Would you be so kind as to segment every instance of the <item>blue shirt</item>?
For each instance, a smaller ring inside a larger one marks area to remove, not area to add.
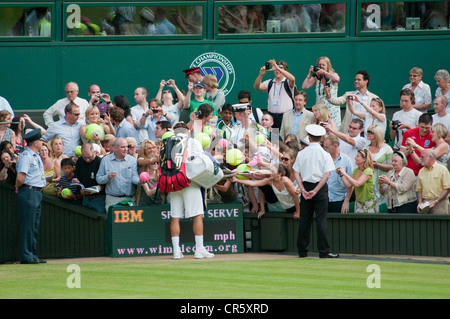
[[[46,183],[43,163],[39,155],[35,153],[28,147],[21,153],[17,162],[16,167],[17,173],[25,173],[26,175],[24,182],[24,184],[31,186],[38,187],[45,187]]]
[[[64,143],[63,148],[63,153],[69,157],[75,155],[74,151],[76,146],[81,145],[81,138],[79,132],[80,127],[85,123],[76,122],[76,123],[72,125],[68,124],[65,119],[62,119],[53,123],[49,127],[43,137],[45,141],[47,141],[57,136],[61,137]]]
[[[346,188],[338,174],[337,174],[335,170],[330,173],[330,176],[327,182],[328,188],[329,197],[329,201],[332,202],[343,201],[347,192],[347,188]],[[353,161],[346,155],[341,152],[334,164],[336,168],[341,167],[344,169],[347,174],[351,176],[353,169]]]
[[[105,194],[118,197],[123,196],[132,197],[135,193],[136,189],[135,185],[139,185],[139,176],[137,168],[137,160],[132,156],[128,154],[121,160],[116,158],[115,153],[112,153],[102,158],[99,169],[96,176],[96,179],[99,184],[106,184]],[[111,172],[117,172],[116,176],[110,180],[108,178],[108,174]]]
[[[138,144],[138,148],[139,148],[141,143],[137,131],[133,125],[125,119],[117,126],[115,124],[114,126],[116,133],[116,138],[120,138],[118,137],[124,138],[131,137],[135,138]]]
[[[139,122],[139,127],[147,130],[149,139],[153,141],[159,140],[162,138],[157,138],[155,135],[156,123],[159,122],[152,117],[154,116],[148,116],[145,123],[142,127]],[[163,115],[159,121],[168,121]]]
[[[298,130],[301,118],[301,116],[302,118],[304,107],[300,113],[301,114],[297,114],[294,108],[293,113],[293,117],[292,134],[294,134],[296,137],[297,135],[297,130]]]

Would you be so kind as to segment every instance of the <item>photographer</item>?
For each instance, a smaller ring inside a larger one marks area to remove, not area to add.
[[[168,121],[166,117],[163,115],[164,111],[163,110],[161,101],[155,98],[154,98],[149,101],[149,108],[142,116],[139,123],[139,128],[142,129],[147,130],[149,139],[153,141],[159,140],[161,139],[156,137],[155,132],[156,126],[159,121]]]
[[[331,96],[336,97],[338,90],[338,85],[340,78],[338,74],[333,69],[329,58],[324,56],[325,57],[319,57],[315,66],[311,65],[307,76],[303,82],[302,89],[306,90],[315,85],[316,100],[315,104],[324,104],[328,107],[331,117],[334,121],[339,129],[341,121],[340,107],[330,103],[325,99],[325,88],[329,86]]]
[[[401,110],[394,113],[392,120],[389,124],[390,130],[390,137],[394,142],[393,150],[400,150],[403,138],[403,134],[409,129],[417,127],[419,119],[422,113],[413,107],[415,99],[414,98],[414,93],[409,89],[402,89],[400,93],[400,104]]]
[[[260,68],[259,73],[253,85],[254,89],[268,93],[268,101],[267,110],[274,119],[274,123],[273,128],[281,128],[283,114],[292,110],[294,106],[293,101],[295,82],[295,78],[292,74],[288,72],[288,66],[286,62],[282,61],[275,61],[273,58]],[[269,80],[262,82],[262,78],[270,71],[274,71],[275,79]]]

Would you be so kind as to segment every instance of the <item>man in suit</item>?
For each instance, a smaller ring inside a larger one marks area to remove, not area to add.
[[[355,85],[356,91],[352,92],[346,92],[343,96],[339,97],[332,97],[330,94],[330,89],[325,87],[326,98],[331,104],[338,105],[342,105],[348,103],[352,103],[355,109],[359,111],[367,113],[364,107],[359,103],[353,100],[348,98],[350,94],[351,95],[357,95],[359,100],[363,102],[366,105],[370,105],[372,99],[377,98],[378,96],[368,91],[370,79],[368,72],[364,70],[361,70],[356,73],[354,85]],[[346,107],[345,114],[341,123],[339,131],[346,134],[348,127],[355,116],[351,113],[347,106]]]
[[[305,128],[308,124],[313,124],[315,120],[313,113],[305,109],[305,106],[307,102],[307,96],[306,92],[302,91],[296,91],[294,95],[294,108],[292,111],[286,112],[283,116],[280,132],[280,137],[284,140],[287,135],[292,134],[296,135],[299,141],[306,139],[307,135]]]

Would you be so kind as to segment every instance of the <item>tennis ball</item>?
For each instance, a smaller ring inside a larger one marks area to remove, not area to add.
[[[244,163],[239,165],[238,165],[236,169],[241,172],[248,171],[250,171],[252,169],[250,165]],[[247,180],[250,178],[240,175],[236,175],[237,178],[243,180]]]
[[[61,192],[61,196],[64,198],[66,198],[71,195],[72,195],[72,191],[68,188],[64,188]]]
[[[210,145],[211,143],[211,139],[209,135],[205,133],[198,133],[194,138],[200,142],[203,148],[204,149]]]
[[[161,140],[163,140],[170,137],[175,135],[176,134],[172,131],[167,131],[162,135]]]
[[[256,134],[255,140],[258,145],[261,145],[265,143],[266,137],[264,135],[260,134],[258,134],[257,136]]]
[[[102,128],[97,124],[90,124],[86,126],[86,131],[85,129],[86,136],[89,140],[93,141],[92,133],[97,133],[99,136],[101,141],[102,140],[104,139],[104,132]]]
[[[80,156],[82,155],[81,150],[81,145],[79,145],[75,147],[74,151],[75,155]]]
[[[202,131],[204,133],[208,134],[210,137],[213,131],[212,127],[210,126],[205,126]]]
[[[229,164],[233,166],[237,166],[243,162],[245,158],[244,159],[244,154],[238,149],[232,149],[226,152],[226,162]]]
[[[139,177],[141,182],[148,182],[150,178],[150,176],[148,172],[142,172]]]

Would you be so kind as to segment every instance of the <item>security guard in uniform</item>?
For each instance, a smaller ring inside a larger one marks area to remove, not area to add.
[[[16,165],[17,173],[17,177],[15,186],[17,195],[18,208],[20,216],[20,262],[23,264],[32,264],[45,263],[46,261],[38,258],[36,254],[37,250],[37,237],[39,229],[41,216],[42,190],[46,183],[43,164],[38,153],[42,146],[43,142],[40,129],[35,129],[24,136],[28,146],[22,153],[19,158]]]
[[[297,192],[301,193],[300,210],[301,211],[299,223],[298,246],[299,257],[307,257],[307,250],[310,240],[311,227],[314,213],[316,217],[319,255],[320,258],[337,258],[339,255],[331,253],[327,238],[328,189],[327,182],[331,171],[335,169],[331,155],[324,150],[320,144],[321,137],[327,133],[321,125],[310,124],[305,127],[308,134],[310,143],[306,148],[299,152],[293,167],[298,186]]]

